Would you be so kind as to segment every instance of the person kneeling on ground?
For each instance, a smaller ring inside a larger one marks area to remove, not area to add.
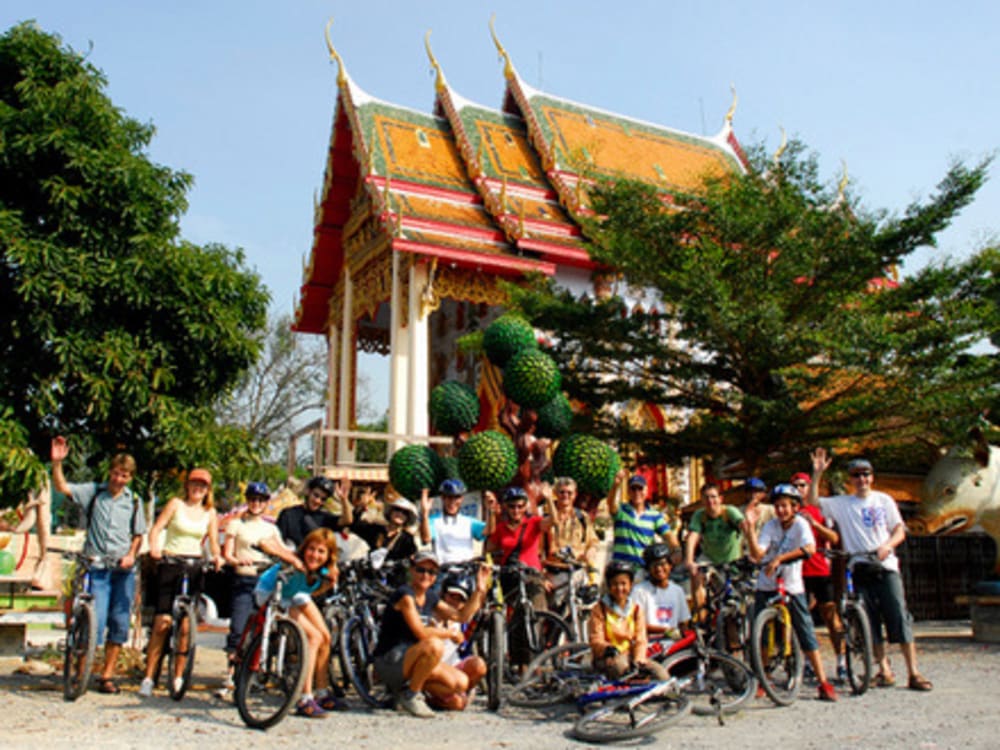
[[[634,580],[634,570],[628,562],[612,560],[605,569],[605,585],[608,592],[592,610],[589,629],[592,658],[595,668],[610,679],[619,679],[634,668],[642,669],[658,680],[670,679],[663,666],[647,658],[648,642],[646,616],[641,605],[630,599]]]
[[[476,687],[486,674],[487,666],[484,659],[471,653],[469,641],[457,645],[452,639],[444,642],[445,653],[442,658],[442,663],[453,666],[468,676],[468,688],[466,692],[456,692],[449,695],[429,694],[429,702],[432,707],[448,710],[464,710],[471,701]],[[455,571],[445,576],[441,588],[441,598],[457,613],[462,609],[471,597],[475,589],[475,580],[467,574]],[[465,623],[455,620],[443,619],[437,623],[449,630],[462,633],[465,638]]]
[[[819,700],[836,701],[837,695],[832,685],[827,681],[805,594],[805,590],[801,569],[803,560],[815,553],[815,542],[809,523],[797,513],[802,499],[798,490],[790,484],[779,484],[771,491],[775,518],[764,525],[758,540],[753,521],[745,519],[743,527],[751,559],[762,564],[757,583],[754,608],[755,614],[767,606],[767,602],[777,592],[779,575],[783,578],[794,630],[802,650],[812,667],[819,683]]]
[[[647,579],[635,586],[634,599],[641,604],[646,615],[647,633],[650,638],[677,640],[681,635],[680,631],[687,625],[691,617],[685,593],[681,587],[670,580],[672,552],[668,544],[656,543],[644,549],[643,558],[647,574]],[[669,643],[663,643],[664,649],[669,647]]]
[[[431,588],[439,572],[439,561],[431,550],[420,550],[411,558],[410,583],[397,588],[390,597],[383,614],[374,655],[374,666],[381,680],[395,695],[399,707],[417,717],[428,718],[434,715],[423,695],[424,691],[439,699],[446,699],[457,693],[467,695],[470,685],[469,674],[443,661],[445,640],[461,643],[465,637],[461,632],[431,625],[432,616],[447,621],[468,622],[484,601],[489,570],[484,565],[477,573],[475,589],[461,608],[456,609],[438,597]]]

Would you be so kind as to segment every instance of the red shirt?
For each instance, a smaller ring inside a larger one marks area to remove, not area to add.
[[[802,574],[804,578],[817,577],[829,577],[831,573],[829,561],[823,552],[829,545],[828,541],[818,534],[814,534],[816,542],[816,553],[804,561],[802,567]],[[813,519],[820,524],[827,525],[820,509],[812,505],[805,504],[800,508],[800,513]]]
[[[542,536],[540,526],[543,520],[541,516],[531,516],[524,519],[522,523],[512,529],[506,522],[500,522],[490,538],[490,542],[501,550],[501,563],[506,563],[511,553],[517,545],[517,541],[523,526],[524,530],[521,542],[519,559],[523,564],[541,571],[541,563],[539,551]]]

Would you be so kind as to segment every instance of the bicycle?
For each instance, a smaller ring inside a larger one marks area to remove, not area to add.
[[[733,655],[739,654],[744,662],[750,664],[748,651],[752,625],[751,617],[753,598],[755,565],[745,558],[716,566],[705,564],[698,565],[706,578],[707,609],[709,613],[703,625],[706,640],[715,649]]]
[[[793,704],[801,688],[804,663],[801,647],[793,628],[791,611],[788,605],[788,594],[779,571],[776,591],[754,618],[750,643],[750,651],[753,668],[764,691],[775,704],[785,706]]]
[[[183,572],[172,604],[170,633],[167,638],[153,677],[154,686],[159,682],[163,658],[167,657],[168,678],[167,685],[170,697],[176,701],[180,701],[190,687],[197,644],[198,600],[201,592],[195,594],[190,591],[190,575],[193,568],[204,573],[211,569],[211,565],[198,558],[192,558],[176,556],[164,556],[160,564],[179,565]]]
[[[603,685],[597,689],[578,698],[577,703],[582,710],[591,705],[597,705],[582,715],[574,724],[572,732],[579,739],[590,742],[612,742],[648,736],[676,723],[692,710],[691,699],[682,692],[676,677],[663,681],[639,682],[632,680],[618,681]]]
[[[518,639],[517,646],[531,658],[560,643],[571,641],[572,635],[570,627],[563,618],[547,610],[536,609],[527,589],[529,579],[538,586],[542,586],[542,572],[519,562],[499,566],[502,602],[506,603],[505,623],[507,634],[506,650],[507,654],[504,678],[513,677],[515,668],[509,663],[514,650],[514,637]]]
[[[566,581],[557,586],[551,593],[551,611],[564,619],[569,625],[574,639],[588,640],[588,614],[599,598],[599,588],[595,583],[580,584],[578,572],[585,569],[590,576],[595,569],[587,563],[576,560],[571,551],[568,547],[559,552],[555,557],[566,566]]]
[[[72,602],[68,620],[64,651],[63,686],[64,701],[75,701],[87,691],[93,668],[98,635],[97,630],[97,620],[90,572],[93,566],[117,567],[119,560],[96,556],[87,556],[78,552],[64,552],[63,556],[73,564]]]
[[[275,589],[246,624],[235,654],[234,699],[242,721],[251,728],[266,729],[279,722],[298,699],[306,677],[305,666],[307,662],[306,637],[301,627],[288,617],[287,608],[281,601],[282,587],[294,569],[290,566],[282,566],[279,572]]]
[[[829,558],[840,557],[848,559],[848,563],[845,567],[845,586],[838,603],[838,612],[843,630],[842,638],[848,681],[854,695],[863,695],[870,687],[874,668],[872,631],[862,595],[855,590],[853,569],[855,565],[870,566],[879,563],[875,552],[867,552],[862,555],[851,555],[840,550],[827,549],[826,553]]]

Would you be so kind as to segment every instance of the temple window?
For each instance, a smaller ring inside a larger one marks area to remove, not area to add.
[[[513,138],[510,133],[504,133],[504,137],[506,144],[510,147],[515,147],[515,142]]]
[[[421,147],[426,148],[430,148],[430,142],[424,130],[420,129],[416,129],[415,134],[418,142]]]

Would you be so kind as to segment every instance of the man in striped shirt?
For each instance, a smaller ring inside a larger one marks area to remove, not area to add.
[[[647,483],[644,477],[637,474],[629,479],[627,491],[628,495],[628,503],[618,505],[617,493],[612,492],[608,500],[608,509],[614,524],[613,560],[619,560],[631,564],[637,571],[642,569],[643,560],[642,556],[645,548],[660,538],[674,550],[679,548],[677,539],[662,513],[646,506]]]

